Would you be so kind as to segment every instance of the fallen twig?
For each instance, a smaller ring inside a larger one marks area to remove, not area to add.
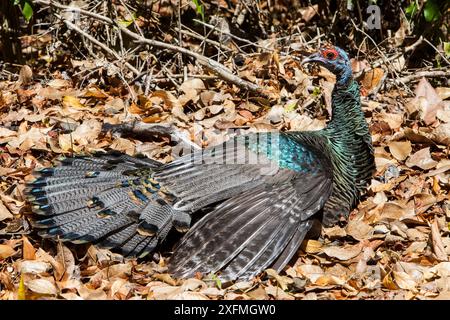
[[[360,77],[361,75],[370,71],[382,65],[384,65],[393,61],[399,58],[405,53],[412,51],[420,45],[424,40],[422,36],[418,38],[418,40],[409,46],[405,48],[403,52],[401,52],[397,53],[390,57],[382,58],[379,59],[374,62],[368,67],[362,70],[356,74],[355,75],[356,78]]]
[[[396,79],[394,81],[403,83],[407,83],[414,80],[419,79],[423,77],[441,77],[450,78],[450,71],[432,70],[430,71],[423,71],[419,72],[406,76]]]
[[[61,20],[66,24],[68,28],[75,31],[79,33],[93,43],[101,48],[109,54],[111,55],[120,61],[124,60],[114,51],[107,46],[96,39],[69,21],[64,19]],[[133,66],[127,62],[124,62],[124,65],[134,73],[134,74],[139,75],[140,71],[138,70]]]
[[[176,28],[175,29],[176,31],[182,34],[184,34],[197,39],[204,41],[213,45],[225,51],[233,51],[230,48],[216,41],[212,40],[200,35],[187,30]]]
[[[237,86],[242,89],[258,93],[264,96],[267,96],[263,88],[256,84],[247,81],[233,74],[230,70],[220,63],[202,55],[185,48],[155,40],[146,38],[124,27],[119,24],[115,24],[112,20],[99,14],[90,12],[86,10],[75,7],[66,6],[55,1],[41,0],[36,0],[35,3],[53,6],[60,9],[72,11],[76,11],[82,14],[94,17],[98,20],[115,26],[124,33],[133,38],[136,42],[149,45],[155,47],[166,49],[174,52],[178,52],[195,58],[198,63],[216,73],[220,78]],[[103,49],[110,53],[114,52],[109,48],[105,49],[106,46],[73,24],[69,21],[63,19],[64,22],[74,30],[85,36],[88,35],[87,39],[91,40],[95,39],[94,43],[98,45]],[[113,55],[118,58],[117,52]],[[131,69],[133,72],[138,71],[133,67],[135,70]]]
[[[249,45],[263,49],[269,51],[273,52],[276,50],[269,48],[265,47],[257,44],[256,43],[246,39],[242,38],[239,37],[228,32],[224,31],[217,27],[213,25],[209,24],[197,19],[194,19],[192,20],[207,27],[213,30],[219,31],[220,32],[224,35],[230,36],[230,37],[234,39],[245,43]]]

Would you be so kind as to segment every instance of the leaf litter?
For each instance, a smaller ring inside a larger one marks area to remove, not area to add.
[[[396,296],[408,299],[440,299],[449,297],[450,283],[450,203],[449,192],[450,163],[447,156],[450,143],[449,87],[435,88],[424,78],[419,81],[412,96],[402,103],[389,97],[405,93],[396,88],[383,94],[373,94],[385,74],[379,67],[364,76],[362,103],[373,138],[377,170],[365,198],[351,214],[347,225],[321,229],[321,236],[304,240],[300,250],[288,267],[279,273],[271,268],[250,281],[229,284],[220,282],[220,276],[202,275],[186,280],[174,279],[168,274],[163,253],[146,260],[127,259],[116,253],[90,245],[81,246],[43,241],[31,231],[29,213],[23,191],[33,169],[48,166],[58,157],[75,153],[86,153],[111,148],[133,155],[141,151],[162,162],[173,161],[172,147],[168,139],[148,137],[144,140],[132,137],[118,137],[102,131],[102,123],[117,124],[137,120],[147,123],[175,124],[180,135],[203,147],[224,141],[227,137],[223,129],[238,128],[242,131],[285,130],[316,130],[324,127],[329,117],[330,97],[334,79],[326,70],[319,71],[321,89],[313,95],[307,90],[316,84],[295,60],[266,53],[245,58],[248,63],[238,71],[240,77],[263,83],[275,103],[242,97],[235,87],[221,81],[209,82],[196,78],[186,79],[177,90],[152,90],[147,95],[135,88],[137,99],[128,88],[110,88],[89,84],[81,88],[74,88],[71,83],[56,76],[46,83],[33,80],[33,71],[28,67],[22,68],[18,81],[2,81],[0,105],[0,237],[0,299],[200,299],[388,299]],[[365,68],[364,62],[354,60],[354,72]],[[317,10],[307,9],[304,19],[311,19]],[[267,70],[278,69],[278,78]],[[198,131],[204,133],[201,140],[196,139]],[[292,89],[289,83],[298,84]]]

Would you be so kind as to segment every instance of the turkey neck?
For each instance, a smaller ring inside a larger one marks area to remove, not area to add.
[[[344,131],[348,134],[352,135],[355,133],[355,129],[358,129],[361,125],[366,123],[361,107],[360,98],[360,89],[358,84],[353,79],[346,85],[340,85],[336,84],[332,93],[332,115],[331,120],[325,130],[333,137],[334,134],[340,131]],[[366,134],[369,135],[368,129]]]
[[[333,211],[339,216],[347,216],[349,211],[356,203],[359,200],[360,194],[365,188],[371,177],[374,169],[374,163],[370,133],[363,112],[361,108],[359,86],[352,78],[347,85],[343,85],[337,84],[334,88],[332,94],[332,117],[328,125],[322,132],[325,138],[328,151],[333,168],[333,178],[334,184],[333,193],[325,207],[325,211]]]

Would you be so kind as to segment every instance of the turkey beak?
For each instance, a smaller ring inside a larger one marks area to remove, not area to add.
[[[307,63],[317,62],[318,63],[323,63],[322,59],[320,55],[321,54],[315,53],[311,55],[302,60],[301,65],[303,65]]]

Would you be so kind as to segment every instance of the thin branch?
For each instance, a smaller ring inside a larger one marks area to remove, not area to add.
[[[213,30],[219,31],[220,32],[224,35],[230,36],[232,38],[245,43],[249,45],[257,47],[272,52],[276,50],[272,49],[256,44],[256,43],[246,39],[242,38],[241,38],[230,33],[222,30],[219,28],[213,25],[209,24],[197,19],[194,19],[192,20],[203,25]]]
[[[79,33],[87,39],[104,50],[106,52],[114,57],[120,61],[123,60],[118,54],[107,46],[90,35],[69,21],[64,19],[61,20],[66,24],[68,28],[75,31]],[[134,74],[139,75],[140,71],[138,70],[133,66],[127,62],[124,62],[124,65],[134,73]]]
[[[236,85],[240,88],[267,96],[262,87],[258,85],[242,79],[234,74],[227,68],[223,65],[209,58],[185,48],[155,40],[146,38],[120,25],[117,25],[110,19],[101,15],[97,14],[75,7],[66,6],[54,1],[42,0],[35,0],[35,3],[47,5],[51,5],[57,8],[74,11],[93,17],[100,21],[114,25],[124,33],[133,38],[136,42],[146,44],[155,47],[166,49],[172,51],[181,53],[196,59],[199,64],[211,70],[224,80]],[[94,38],[70,22],[65,20],[63,20],[66,24],[71,27],[76,31],[84,35],[109,53],[118,58],[117,54]],[[130,66],[134,69],[129,68],[134,72],[139,72],[137,69],[126,63],[127,67]]]
[[[204,36],[191,32],[190,31],[177,28],[175,28],[176,31],[191,37],[195,38],[199,40],[205,41],[225,51],[233,51],[230,48],[216,41],[209,39]]]
[[[424,40],[422,36],[421,35],[418,40],[409,46],[405,48],[403,52],[401,52],[397,53],[390,57],[385,58],[381,58],[377,60],[368,67],[363,70],[362,70],[355,75],[356,79],[357,78],[363,74],[368,72],[382,65],[384,65],[393,61],[399,58],[406,53],[415,50]]]
[[[413,74],[396,79],[394,81],[398,82],[407,83],[414,80],[424,77],[441,77],[450,78],[450,71],[445,71],[436,70],[432,71],[425,71],[417,72]]]
[[[436,53],[438,53],[445,62],[449,65],[450,65],[450,61],[435,47],[432,43],[425,38],[423,40],[434,49]],[[422,39],[422,36],[421,37]]]

